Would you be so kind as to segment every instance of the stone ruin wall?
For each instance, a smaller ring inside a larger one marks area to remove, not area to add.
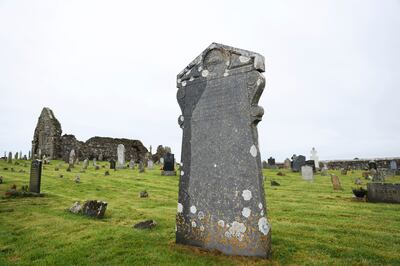
[[[36,127],[32,143],[32,154],[38,156],[40,150],[42,155],[46,155],[49,159],[61,159],[65,161],[69,161],[69,155],[71,150],[74,149],[77,158],[83,160],[87,158],[91,159],[95,158],[98,159],[101,153],[103,160],[116,159],[117,155],[117,148],[118,144],[123,144],[125,147],[125,159],[127,160],[134,159],[135,161],[142,160],[147,156],[148,151],[141,141],[121,138],[98,137],[98,136],[91,138],[85,142],[77,140],[75,136],[70,134],[65,134],[61,136],[62,130],[61,125],[50,109],[45,107],[42,111]]]
[[[334,169],[338,170],[344,168],[342,169],[355,170],[366,170],[370,169],[368,163],[373,160],[376,164],[378,168],[382,169],[386,169],[390,168],[390,162],[394,160],[394,161],[398,162],[397,163],[398,168],[400,165],[400,158],[384,158],[380,159],[368,159],[346,160],[340,160],[322,161],[320,162],[326,163],[329,169]]]

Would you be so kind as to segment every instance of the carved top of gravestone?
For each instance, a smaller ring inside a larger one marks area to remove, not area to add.
[[[270,254],[270,240],[271,236],[270,225],[267,219],[260,154],[258,143],[257,123],[261,120],[264,110],[257,104],[265,85],[265,79],[260,72],[264,72],[264,58],[259,54],[214,43],[184,69],[177,77],[177,98],[182,114],[178,119],[178,123],[183,130],[182,153],[182,165],[180,173],[177,222],[176,243],[186,244],[215,249],[227,254],[266,257]],[[167,160],[164,156],[164,170],[167,170]]]

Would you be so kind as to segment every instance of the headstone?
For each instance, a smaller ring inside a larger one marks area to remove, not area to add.
[[[265,160],[263,161],[262,162],[262,168],[264,169],[268,169],[269,167],[268,168],[268,164]]]
[[[93,158],[93,162],[92,163],[94,167],[98,165],[97,164],[96,158]]]
[[[308,165],[305,165],[301,167],[301,172],[303,179],[308,181],[313,180],[313,169],[312,167]]]
[[[321,169],[321,176],[327,176],[328,174],[328,169],[324,167]]]
[[[136,168],[135,167],[135,163],[134,160],[130,160],[129,164],[129,168],[132,169]]]
[[[74,181],[76,182],[74,183],[80,183],[80,176],[78,175],[76,176]]]
[[[116,163],[114,159],[111,159],[110,162],[110,169],[116,169]]]
[[[83,167],[82,165],[83,169],[87,169],[89,161],[87,158],[83,161]]]
[[[175,176],[176,174],[175,167],[175,163],[174,154],[167,152],[164,156],[164,162],[163,169],[161,174],[164,176]]]
[[[310,159],[314,161],[314,168],[319,169],[319,157],[317,156],[317,152],[314,147],[313,147],[310,153],[311,153]]]
[[[31,160],[32,159],[31,155],[31,151],[29,151],[28,154],[28,159]]]
[[[400,203],[400,184],[378,183],[368,183],[367,186],[367,200],[370,202],[375,202],[396,203]]]
[[[22,159],[22,151],[20,151],[19,154],[19,159]]]
[[[12,163],[12,152],[9,152],[7,159],[8,164],[9,163]]]
[[[144,164],[141,160],[139,163],[139,167],[138,165],[139,169],[139,173],[141,173],[145,172],[145,169]]]
[[[377,166],[375,161],[371,161],[368,163],[369,169],[369,170],[373,169],[377,170]]]
[[[104,217],[107,207],[108,203],[103,201],[91,200],[87,200],[89,201],[85,201],[83,205],[80,204],[80,202],[75,202],[73,206],[70,208],[70,212],[77,214],[81,214],[87,216],[100,219]]]
[[[35,193],[40,193],[41,181],[42,165],[42,161],[38,160],[33,160],[31,164],[30,176],[29,191]]]
[[[268,165],[271,166],[275,166],[275,162],[276,163],[274,158],[272,157],[271,156],[268,160]]]
[[[73,148],[70,152],[69,157],[69,165],[72,167],[74,167],[75,159],[75,151]]]
[[[306,158],[304,157],[306,156],[300,155],[299,156],[295,156],[293,159],[292,166],[292,171],[297,172],[298,172],[302,169],[300,168],[305,165]]]
[[[305,163],[305,165],[311,166],[312,167],[314,172],[316,172],[315,163],[313,160],[306,160]]]
[[[19,154],[20,153],[16,152],[14,158],[16,160],[20,159],[19,158]]]
[[[289,158],[286,158],[284,161],[284,168],[289,169],[291,166],[291,162]]]
[[[393,161],[390,161],[390,170],[397,170],[397,162],[395,160],[391,160]]]
[[[103,155],[101,152],[100,155],[99,154],[98,159],[99,161],[103,161]]]
[[[163,165],[164,163],[164,158],[162,156],[160,159],[160,164]]]
[[[341,185],[340,180],[337,175],[331,174],[331,180],[333,187],[334,190],[342,190],[342,189]]]
[[[117,169],[121,169],[125,168],[125,148],[123,144],[119,144],[117,148]]]
[[[266,216],[266,207],[257,130],[257,125],[261,120],[264,110],[257,104],[265,85],[265,79],[261,73],[264,69],[264,58],[259,54],[218,44],[212,44],[178,75],[178,86],[177,99],[183,114],[177,120],[183,130],[181,175],[179,185],[176,242],[182,244],[193,245],[209,249],[216,249],[226,254],[265,257],[270,256],[271,244],[271,236],[270,225]],[[164,158],[164,170],[169,168],[169,162]]]
[[[42,152],[40,148],[38,150],[38,157],[39,159],[42,158]]]
[[[153,167],[154,165],[152,160],[148,160],[148,162],[147,166],[148,164],[147,168],[149,169],[153,169]]]
[[[362,180],[360,178],[356,178],[355,183],[357,185],[362,185]]]

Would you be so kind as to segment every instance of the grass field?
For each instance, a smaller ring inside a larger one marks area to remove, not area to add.
[[[79,173],[80,167],[76,166],[71,172],[66,172],[67,164],[63,164],[59,171],[55,171],[56,161],[52,161],[50,165],[44,165],[42,180],[42,191],[46,196],[36,198],[0,199],[0,265],[192,265],[383,265],[400,265],[400,204],[369,203],[353,201],[351,191],[356,177],[361,177],[361,170],[342,177],[338,171],[329,171],[339,176],[344,190],[335,192],[332,188],[330,177],[317,175],[314,182],[303,181],[298,173],[285,172],[287,176],[276,176],[277,170],[264,170],[266,194],[269,220],[272,226],[272,258],[268,260],[240,257],[231,257],[175,244],[175,218],[177,202],[178,177],[162,177],[159,170],[148,170],[144,173],[138,173],[138,169],[110,171],[110,176],[103,176],[109,165],[105,162],[98,163],[107,167],[96,171],[91,165],[85,173]],[[8,164],[4,161],[0,161],[0,175],[5,178],[5,183],[0,184],[0,196],[14,184],[19,188],[29,183],[30,164],[24,167],[24,160],[20,165]],[[97,220],[69,213],[67,210],[76,200],[96,199],[108,201],[108,206],[105,219]],[[157,227],[151,230],[134,230],[131,225],[146,219],[153,219],[157,221]],[[143,190],[149,191],[149,198],[139,198],[138,193]],[[282,184],[278,187],[270,187],[271,178]],[[76,174],[80,174],[81,182],[77,185],[74,181]],[[400,176],[387,181],[400,182]],[[26,173],[18,173],[21,168]],[[9,171],[12,166],[16,172]],[[65,175],[60,179],[59,174]]]

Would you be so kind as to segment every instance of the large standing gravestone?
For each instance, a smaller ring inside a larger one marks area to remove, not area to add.
[[[400,203],[400,184],[378,183],[368,183],[367,186],[367,200],[370,202],[377,202],[396,203]]]
[[[9,163],[12,163],[12,152],[9,152],[7,159],[8,164]]]
[[[212,44],[177,76],[177,99],[182,112],[178,122],[183,131],[182,151],[181,156],[182,163],[178,204],[176,242],[178,243],[218,250],[226,254],[250,256],[268,257],[271,249],[271,229],[266,217],[266,207],[257,130],[257,125],[261,120],[264,110],[257,104],[265,85],[265,79],[261,73],[264,69],[264,58],[259,54],[218,44]]]
[[[35,193],[40,193],[41,180],[42,166],[42,161],[38,160],[33,160],[31,164],[30,179],[29,187],[29,191]]]
[[[125,168],[125,148],[123,144],[119,144],[117,148],[117,169],[121,169]]]
[[[292,167],[292,171],[297,172],[298,172],[302,169],[300,168],[305,165],[306,160],[305,156],[301,155],[293,157]]]
[[[308,165],[305,165],[301,167],[301,171],[302,177],[303,179],[308,181],[313,180],[313,167],[312,167]]]
[[[69,159],[69,163],[70,167],[74,167],[75,159],[75,151],[73,148],[70,152]]]

